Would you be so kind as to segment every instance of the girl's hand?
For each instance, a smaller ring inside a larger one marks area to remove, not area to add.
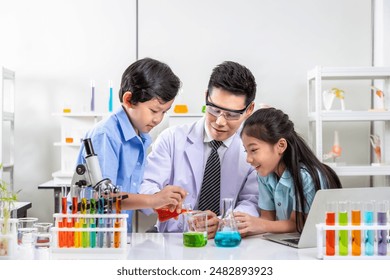
[[[215,213],[209,210],[207,210],[207,229],[208,239],[213,239],[218,229],[219,221],[219,219]]]
[[[244,237],[257,234],[264,233],[264,231],[262,228],[262,222],[260,218],[252,216],[242,212],[234,212],[234,215],[235,219],[239,232],[242,237]]]

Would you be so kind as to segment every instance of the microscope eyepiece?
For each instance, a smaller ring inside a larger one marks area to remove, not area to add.
[[[94,151],[91,140],[90,138],[87,138],[83,140],[84,145],[86,153],[86,157],[93,156],[97,155],[94,152]]]

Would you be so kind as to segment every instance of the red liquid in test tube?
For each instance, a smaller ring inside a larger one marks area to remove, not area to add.
[[[335,254],[335,230],[326,230],[326,255],[330,256],[334,256]],[[334,202],[328,202],[327,204],[326,219],[326,225],[333,226],[335,225],[335,220],[337,208],[337,204]]]

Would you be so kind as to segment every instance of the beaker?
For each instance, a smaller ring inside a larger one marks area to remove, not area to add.
[[[40,223],[35,223],[34,226],[37,230],[34,240],[34,248],[35,246],[34,257],[36,259],[50,259],[50,249],[51,241],[52,239],[50,230],[53,224],[51,223],[46,223],[42,222]]]
[[[21,245],[32,245],[33,243],[33,234],[38,230],[33,226],[38,220],[38,218],[32,217],[27,217],[25,218],[19,218],[18,221],[18,244]]]
[[[191,211],[184,214],[184,218],[185,224],[184,223],[183,241],[183,245],[187,247],[204,247],[207,243],[207,227],[208,219],[207,212],[203,211]]]
[[[236,222],[233,213],[233,198],[224,198],[223,201],[223,212],[222,217],[219,222],[219,226],[214,239],[215,245],[218,247],[233,247],[238,246],[241,242],[241,236],[238,230]]]
[[[34,240],[37,232],[37,228],[33,227],[33,224],[38,221],[38,218],[29,217],[27,218],[22,218],[18,219],[18,251],[19,259],[29,260],[34,259]]]

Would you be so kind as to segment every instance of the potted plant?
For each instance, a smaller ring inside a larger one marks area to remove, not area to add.
[[[11,224],[11,211],[14,205],[17,200],[17,193],[19,192],[14,193],[14,192],[8,190],[8,184],[2,180],[0,182],[0,257],[9,257],[11,253],[10,254],[11,247],[10,240],[10,236],[12,239]],[[2,164],[0,164],[0,169],[2,168]],[[17,237],[12,237],[15,238]]]

